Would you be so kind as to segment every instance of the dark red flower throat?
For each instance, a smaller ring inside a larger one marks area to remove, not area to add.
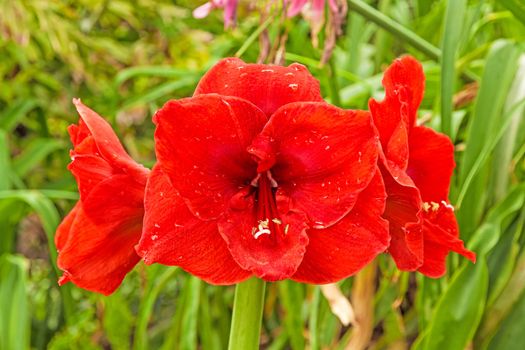
[[[251,232],[254,238],[263,240],[267,239],[276,244],[279,239],[284,238],[289,228],[289,224],[284,224],[277,210],[276,198],[277,184],[271,176],[270,171],[260,174],[257,177],[252,183],[255,199],[256,215],[257,221]]]

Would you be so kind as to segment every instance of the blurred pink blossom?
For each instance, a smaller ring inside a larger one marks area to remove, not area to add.
[[[223,17],[224,19],[224,24],[226,28],[234,27],[236,20],[236,15],[238,3],[238,0],[212,0],[200,6],[193,11],[193,16],[196,18],[203,18],[207,17],[212,10],[218,8],[222,8],[224,11]]]
[[[246,0],[250,9],[260,11],[262,17],[271,16],[269,8],[280,9],[285,16],[289,18],[297,16],[299,13],[310,24],[312,43],[314,47],[318,47],[318,36],[323,27],[325,28],[325,35],[323,56],[320,61],[324,64],[328,60],[335,46],[337,37],[342,34],[342,27],[346,17],[347,11],[347,7],[346,0],[268,0],[264,1],[250,0]],[[218,8],[223,9],[224,24],[226,28],[234,27],[236,23],[237,8],[239,4],[240,0],[210,0],[193,11],[194,18],[204,18],[208,16],[211,11]],[[266,30],[262,32],[262,37],[267,36]],[[325,17],[325,10],[327,7],[328,13]]]
[[[300,13],[305,7],[308,3],[308,8],[312,19],[323,20],[326,0],[284,0],[285,6],[287,6],[287,13],[288,17],[293,17]],[[328,0],[328,4],[333,12],[338,12],[338,6],[335,0]]]

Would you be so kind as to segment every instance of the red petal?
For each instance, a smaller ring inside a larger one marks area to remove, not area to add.
[[[144,199],[145,179],[139,179],[126,175],[116,175],[102,182],[94,188],[86,200],[82,201],[83,211],[89,215],[91,220],[99,226],[103,226],[108,229],[123,229],[132,226],[142,226],[142,219],[144,212]]]
[[[424,260],[423,265],[417,270],[430,277],[437,278],[443,276],[446,271],[446,258],[449,252],[453,251],[464,256],[473,262],[476,262],[476,254],[466,249],[463,242],[459,237],[459,231],[452,206],[446,202],[437,203],[433,202],[427,210],[422,212],[422,228],[425,240],[424,255]]]
[[[227,58],[220,61],[205,74],[196,88],[195,95],[212,93],[243,98],[253,103],[269,116],[282,106],[292,102],[305,101],[323,101],[320,92],[319,83],[309,72],[306,67],[295,63],[287,67],[259,64],[248,64],[237,58]]]
[[[254,137],[262,128],[267,119],[259,109],[247,101],[233,97],[226,97],[213,94],[168,102],[154,117],[157,127],[155,134],[157,158],[163,171],[170,179],[173,185],[187,203],[191,212],[202,220],[215,219],[223,213],[229,205],[229,199],[242,187],[256,177],[256,165],[246,149]]]
[[[368,184],[374,175],[378,154],[378,145],[377,138],[368,113],[363,111],[354,111],[344,110],[324,103],[302,102],[286,105],[275,113],[249,149],[259,160],[258,172],[263,172],[269,169],[280,187],[293,201],[293,206],[298,210],[306,213],[316,228],[328,227],[339,220],[352,209],[358,195]]]
[[[301,282],[322,284],[335,282],[354,274],[375,258],[379,254],[385,251],[389,242],[388,223],[381,216],[384,210],[386,196],[384,186],[378,170],[376,175],[369,185],[360,195],[352,211],[340,221],[329,228],[319,230],[313,229],[308,231],[309,243],[302,263],[292,279]]]
[[[147,184],[145,203],[144,230],[137,250],[147,264],[156,263],[179,266],[185,270],[212,284],[231,284],[239,282],[249,277],[250,273],[242,269],[233,259],[217,229],[217,223],[213,221],[205,222],[198,219],[192,215],[181,198],[173,188],[159,166],[154,166]]]
[[[91,109],[81,103],[80,99],[73,99],[73,102],[82,120],[78,127],[72,127],[69,131],[77,154],[76,146],[80,144],[87,136],[91,135],[96,146],[100,154],[96,154],[104,159],[113,166],[121,168],[126,172],[139,176],[147,174],[147,170],[137,163],[127,154],[110,125],[104,119]]]
[[[407,176],[402,176],[403,172],[396,172],[396,180],[382,164],[380,164],[381,171],[386,188],[387,196],[384,218],[388,220],[391,238],[391,242],[388,250],[399,269],[411,271],[415,270],[423,263],[423,237],[422,232],[415,229],[407,230],[408,228],[419,224],[419,219],[418,214],[421,208],[421,200],[419,192]]]
[[[449,191],[450,181],[455,166],[454,157],[454,146],[448,137],[442,134],[438,133],[427,127],[414,127],[410,135],[409,142],[410,154],[407,172],[418,188],[421,194],[422,200],[428,202],[432,201],[439,202],[443,200],[447,200]]]
[[[70,235],[71,227],[77,215],[80,205],[78,201],[71,211],[66,216],[60,224],[57,229],[55,236],[55,244],[58,251],[62,250],[68,240]]]
[[[285,236],[276,238],[273,232],[269,235],[265,235],[255,238],[253,232],[259,219],[254,196],[251,195],[245,198],[245,210],[233,209],[228,212],[225,218],[219,222],[219,231],[224,239],[234,259],[243,269],[251,271],[257,276],[268,281],[282,280],[294,274],[302,260],[308,241],[304,214],[291,211],[280,214],[281,225],[285,228]]]
[[[143,203],[142,205],[144,187],[129,175],[118,175],[106,180],[95,187],[84,201],[76,206],[76,214],[73,222],[66,222],[63,227],[64,231],[69,226],[68,239],[60,250],[57,263],[60,269],[64,270],[64,275],[60,283],[71,281],[82,288],[108,295],[118,287],[125,276],[140,259],[133,248],[138,243],[142,229]],[[62,246],[63,240],[58,237],[58,241]]]
[[[111,177],[114,173],[118,174],[118,170],[116,170],[107,162],[101,157],[93,155],[72,155],[72,162],[69,164],[68,168],[74,176],[78,185],[81,200],[84,200],[89,194],[93,188],[103,181]]]
[[[402,169],[406,168],[408,154],[407,147],[407,136],[415,123],[417,111],[423,96],[425,79],[421,64],[416,60],[408,55],[394,61],[392,65],[386,70],[383,80],[383,85],[385,89],[385,97],[382,102],[378,102],[372,98],[369,102],[369,107],[380,136],[382,146],[387,159],[396,163],[396,165]]]

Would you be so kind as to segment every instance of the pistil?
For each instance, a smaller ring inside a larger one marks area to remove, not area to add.
[[[258,239],[262,236],[266,236],[276,243],[277,239],[285,235],[287,231],[286,224],[283,228],[283,223],[279,215],[276,204],[275,191],[277,184],[268,171],[259,175],[257,179],[256,202],[257,223],[252,229],[252,233],[255,239]]]

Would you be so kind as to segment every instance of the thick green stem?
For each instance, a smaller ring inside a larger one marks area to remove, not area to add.
[[[236,287],[229,343],[228,350],[254,350],[259,349],[259,344],[262,316],[264,303],[265,287],[265,282],[257,278],[252,278],[244,282],[239,283]]]

